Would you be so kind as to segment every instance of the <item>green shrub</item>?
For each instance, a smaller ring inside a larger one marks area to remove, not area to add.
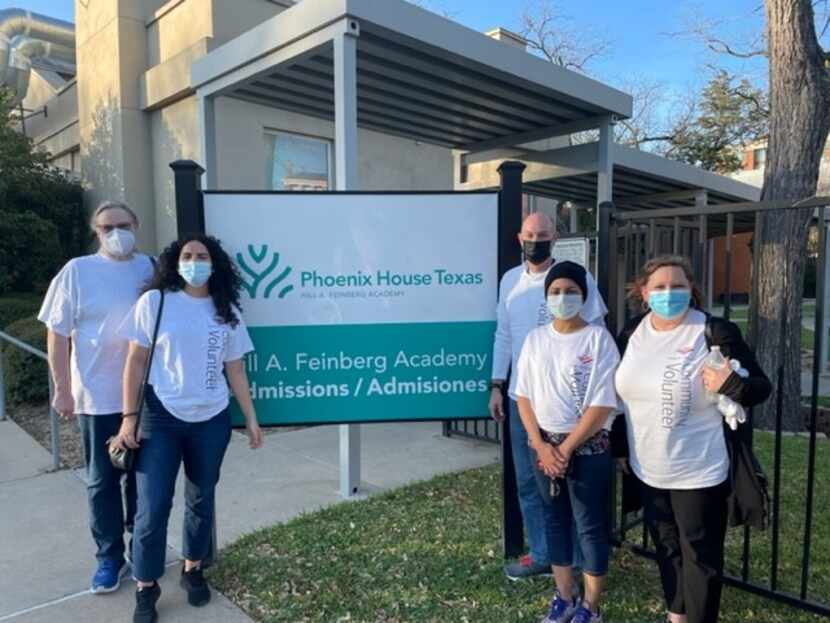
[[[60,244],[58,229],[55,225],[31,212],[5,214],[0,221],[0,293],[41,291],[46,287],[62,262],[63,252]]]
[[[83,205],[83,190],[79,183],[66,178],[64,174],[53,169],[45,169],[19,180],[8,187],[0,200],[0,206],[5,213],[23,213],[30,212],[51,223],[57,228],[61,250],[53,272],[71,258],[87,253],[92,239]]]
[[[39,293],[16,293],[3,296],[0,296],[0,328],[4,328],[19,319],[36,315],[40,308],[43,299],[43,295]]]
[[[41,404],[49,400],[48,369],[46,361],[28,353],[13,345],[4,342],[3,349],[6,397],[9,404]],[[46,328],[33,315],[16,321],[7,326],[4,331],[21,341],[46,353]]]

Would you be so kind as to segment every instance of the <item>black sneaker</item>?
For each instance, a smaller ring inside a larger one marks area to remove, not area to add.
[[[158,616],[155,605],[161,594],[161,590],[159,585],[156,582],[153,586],[136,590],[136,606],[133,617],[133,623],[156,623]]]
[[[181,575],[180,584],[186,591],[188,595],[188,601],[190,605],[197,607],[205,605],[210,601],[211,595],[210,590],[205,580],[201,567],[195,568],[186,572],[183,565]]]

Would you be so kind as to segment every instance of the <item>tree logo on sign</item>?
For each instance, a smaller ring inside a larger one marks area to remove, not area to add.
[[[269,249],[267,245],[262,245],[259,249],[255,249],[254,245],[248,244],[247,253],[251,262],[250,266],[242,252],[237,252],[236,257],[237,263],[244,274],[243,279],[243,285],[251,298],[256,298],[261,286],[265,285],[262,291],[262,298],[270,298],[276,289],[280,287],[276,297],[282,299],[295,288],[292,284],[283,284],[292,271],[292,266],[287,266],[280,272],[276,274],[280,258],[279,253],[273,252],[269,255]]]

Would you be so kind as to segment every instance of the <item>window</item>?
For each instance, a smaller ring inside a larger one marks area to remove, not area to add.
[[[331,187],[331,141],[283,132],[267,133],[266,140],[268,152],[266,175],[266,188],[273,190],[325,191]]]
[[[765,167],[766,160],[767,150],[766,148],[753,149],[753,168],[757,170]]]

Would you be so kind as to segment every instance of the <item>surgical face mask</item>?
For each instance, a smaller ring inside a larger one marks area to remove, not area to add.
[[[549,295],[547,298],[547,306],[550,313],[554,318],[558,318],[564,320],[568,320],[576,316],[581,310],[584,304],[582,295],[578,294],[560,294],[556,295]]]
[[[115,257],[124,257],[129,255],[135,250],[135,236],[131,230],[116,228],[105,234],[103,238],[103,246],[107,253]]]
[[[648,299],[649,306],[654,313],[663,320],[673,320],[678,318],[684,314],[689,307],[691,299],[691,290],[684,288],[682,289],[672,289],[650,292]]]
[[[212,273],[212,264],[208,261],[180,261],[178,265],[178,273],[187,283],[193,287],[199,287],[207,283]]]
[[[551,250],[552,240],[542,240],[540,241],[523,241],[522,244],[523,252],[526,259],[533,264],[541,264],[551,257]]]

